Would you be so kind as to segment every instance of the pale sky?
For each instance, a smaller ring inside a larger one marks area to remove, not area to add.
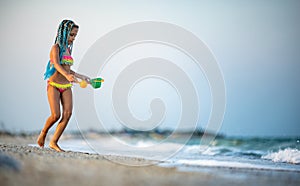
[[[0,121],[9,131],[33,131],[40,130],[49,114],[46,92],[46,83],[43,79],[44,70],[49,58],[49,50],[54,41],[58,25],[65,18],[74,20],[80,27],[78,35],[74,44],[73,56],[75,60],[74,71],[88,50],[99,38],[115,29],[128,24],[145,21],[159,21],[177,25],[193,33],[207,45],[214,55],[223,74],[226,88],[226,109],[220,133],[238,136],[300,136],[300,85],[300,35],[300,1],[294,0],[282,1],[278,0],[256,1],[199,1],[195,0],[187,1],[125,1],[64,1],[53,0],[47,2],[30,0],[26,1],[4,0],[0,2],[0,47],[1,61],[0,76],[2,83],[0,102]],[[158,96],[165,97],[167,111],[165,120],[162,126],[171,127],[176,127],[176,120],[180,111],[180,102],[179,98],[170,85],[158,80],[150,80],[138,85],[129,97],[130,107],[136,117],[145,118],[149,117],[147,101]],[[199,99],[206,109],[202,110],[199,114],[205,118],[209,115],[209,96],[205,98],[207,91],[201,85],[203,74],[192,66],[185,66],[198,91],[205,93]],[[96,101],[101,102],[101,98],[97,96],[98,92],[107,96],[117,74],[116,65],[117,58],[124,54],[120,53],[103,72],[104,79],[108,79],[94,97]],[[167,53],[168,49],[161,46],[149,46],[161,52],[161,56],[175,61],[179,64],[190,62],[174,52]],[[76,114],[73,115],[67,130],[77,130]],[[146,51],[149,45],[136,49],[141,57],[149,55]],[[115,126],[114,121],[108,113],[103,120],[113,123],[107,125]],[[131,54],[138,53],[132,48],[127,51],[128,62]],[[153,91],[149,93],[149,86]],[[205,122],[204,118],[198,122]],[[154,91],[155,86],[160,87]]]

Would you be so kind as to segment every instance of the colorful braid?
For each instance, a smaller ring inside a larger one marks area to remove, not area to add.
[[[61,60],[63,55],[66,50],[67,47],[71,48],[70,49],[70,55],[72,52],[73,45],[72,43],[69,47],[68,44],[68,38],[71,31],[73,27],[78,27],[73,21],[69,20],[63,20],[60,24],[58,28],[57,34],[54,43],[59,45],[59,58],[61,62]],[[52,66],[49,59],[48,65],[47,63],[46,71],[44,75],[44,79],[47,79],[52,76],[55,72],[56,71],[53,65]]]
[[[62,55],[65,51],[68,46],[68,37],[74,25],[75,25],[73,21],[69,20],[63,20],[61,24],[60,24],[58,29],[58,33],[55,40],[55,44],[57,44],[59,45],[60,53],[60,60],[62,56]],[[70,48],[72,48],[72,44],[71,43]]]

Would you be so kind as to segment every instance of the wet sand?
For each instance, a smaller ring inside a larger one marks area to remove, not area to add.
[[[229,185],[300,185],[300,173],[285,171],[269,171],[245,170],[222,168],[211,168],[203,167],[202,171],[180,171],[175,168],[169,168],[157,166],[155,161],[152,166],[129,166],[118,164],[108,160],[109,159],[120,161],[126,163],[130,162],[145,164],[146,159],[121,156],[112,156],[75,152],[56,152],[48,148],[43,148],[28,146],[27,144],[35,143],[36,136],[10,136],[0,135],[0,181],[2,186],[9,185],[110,185],[123,185],[127,186],[138,185]]]

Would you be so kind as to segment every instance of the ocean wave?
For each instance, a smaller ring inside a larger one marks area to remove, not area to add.
[[[257,150],[243,150],[238,148],[232,147],[226,147],[222,146],[216,147],[210,147],[198,145],[193,145],[189,146],[186,146],[183,151],[183,153],[188,154],[197,155],[204,155],[213,156],[220,155],[236,157],[240,156],[244,156],[260,158],[264,153],[264,152]]]
[[[288,148],[286,149],[280,150],[277,152],[273,152],[269,153],[266,155],[262,156],[263,159],[268,159],[273,161],[274,162],[282,162],[296,164],[300,164],[300,151],[298,149],[294,149]]]

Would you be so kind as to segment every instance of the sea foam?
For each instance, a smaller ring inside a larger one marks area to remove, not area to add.
[[[288,148],[286,149],[280,150],[277,152],[273,152],[269,153],[266,155],[262,156],[263,159],[268,159],[273,161],[274,162],[283,162],[287,163],[300,164],[300,151],[297,149]]]

